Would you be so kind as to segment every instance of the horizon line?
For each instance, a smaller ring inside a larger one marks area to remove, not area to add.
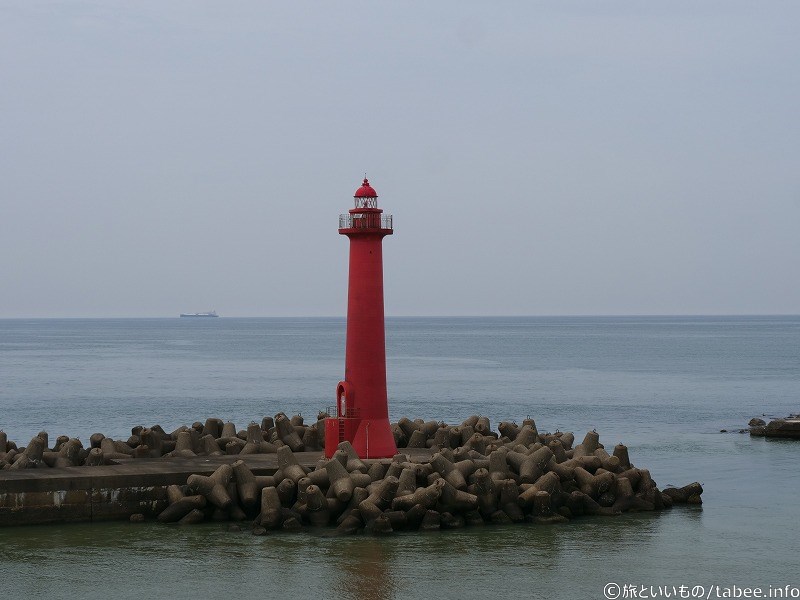
[[[729,313],[590,313],[542,314],[476,314],[454,315],[437,315],[433,314],[419,315],[398,314],[394,315],[385,315],[386,319],[401,318],[421,318],[425,319],[444,318],[451,318],[455,319],[464,318],[618,318],[713,317],[800,317],[800,313],[780,313],[776,312],[752,313]],[[0,320],[135,320],[180,319],[180,315],[136,316],[121,316],[0,316]],[[347,319],[347,315],[219,315],[220,319],[330,319]]]

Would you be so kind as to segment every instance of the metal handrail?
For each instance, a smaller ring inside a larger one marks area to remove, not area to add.
[[[353,407],[346,409],[346,418],[361,418],[361,409]],[[338,412],[338,406],[335,405],[326,407],[326,413],[332,418],[338,419],[340,416]]]
[[[339,219],[339,229],[393,229],[393,219],[392,215],[375,213],[356,213],[354,214],[340,214]]]

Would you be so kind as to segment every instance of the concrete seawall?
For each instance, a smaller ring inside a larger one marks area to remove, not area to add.
[[[193,458],[118,460],[117,464],[87,468],[81,467],[11,470],[0,470],[0,526],[128,519],[131,514],[140,513],[153,518],[167,506],[166,486],[185,484],[188,476],[194,474],[211,475],[221,464],[230,464],[239,459],[244,459],[249,469],[256,475],[273,475],[278,468],[276,454],[264,455],[203,457]],[[322,452],[301,452],[296,454],[299,463],[310,469],[322,456]]]

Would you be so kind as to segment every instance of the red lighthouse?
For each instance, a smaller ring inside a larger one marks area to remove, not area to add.
[[[336,388],[337,416],[326,420],[326,456],[330,457],[335,452],[337,443],[345,440],[350,441],[360,458],[384,458],[393,456],[398,452],[389,423],[386,377],[382,252],[382,241],[385,235],[392,235],[392,216],[384,214],[377,206],[377,194],[366,178],[354,195],[355,207],[339,217],[339,233],[350,239],[348,303],[346,339],[345,376]]]

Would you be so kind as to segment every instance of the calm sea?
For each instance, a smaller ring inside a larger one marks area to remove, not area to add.
[[[657,586],[703,586],[800,586],[796,532],[800,442],[753,439],[737,432],[753,416],[783,416],[800,411],[800,317],[590,317],[582,318],[396,318],[387,320],[388,384],[392,419],[403,416],[459,422],[471,414],[487,414],[493,421],[534,417],[540,431],[571,430],[579,437],[596,428],[607,447],[624,441],[636,466],[649,468],[660,487],[700,481],[705,487],[703,508],[679,508],[663,513],[577,520],[562,526],[487,527],[433,535],[401,534],[386,538],[333,539],[310,534],[255,537],[216,525],[182,528],[124,523],[0,529],[0,591],[8,598],[102,598],[258,596],[288,598],[468,598],[500,595],[524,598],[602,598],[605,583]],[[160,424],[167,430],[215,415],[243,426],[279,411],[313,417],[332,402],[335,385],[344,371],[344,319],[178,319],[104,320],[0,320],[0,428],[21,445],[41,430],[87,439],[94,431],[126,439],[132,426]]]

